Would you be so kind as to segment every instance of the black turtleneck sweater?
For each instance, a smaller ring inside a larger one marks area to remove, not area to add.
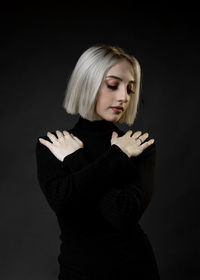
[[[112,132],[116,131],[119,137],[125,134],[114,123],[104,120],[90,121],[80,116],[75,126],[68,131],[76,136],[83,142],[84,146],[64,158],[63,162],[59,161],[48,148],[39,142],[39,137],[51,141],[46,135],[38,137],[36,145],[37,174],[39,184],[50,206],[55,213],[57,217],[61,232],[60,237],[61,241],[60,252],[58,259],[60,267],[59,279],[76,280],[74,279],[103,280],[121,279],[125,280],[134,279],[159,279],[157,266],[153,251],[147,236],[140,227],[139,221],[151,200],[155,183],[155,171],[156,149],[155,142],[136,157],[129,157],[116,145],[111,145]],[[56,133],[52,132],[56,137]]]

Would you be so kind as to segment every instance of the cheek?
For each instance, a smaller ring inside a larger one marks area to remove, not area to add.
[[[100,92],[99,94],[96,105],[96,110],[99,111],[101,110],[104,104],[104,98]]]
[[[104,90],[105,91],[101,90],[103,91],[99,92],[99,96],[97,102],[97,108],[99,108],[103,106],[108,106],[111,100],[109,93]]]

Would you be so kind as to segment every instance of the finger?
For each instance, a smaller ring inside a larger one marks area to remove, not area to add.
[[[58,130],[56,130],[56,133],[58,137],[59,138],[63,137],[63,133]]]
[[[132,136],[130,135],[134,132],[132,130],[128,130],[126,133],[126,135]]]
[[[51,146],[53,144],[48,141],[42,138],[39,138],[40,143],[46,146],[47,148],[51,149]]]
[[[114,131],[112,133],[112,138],[117,138],[118,137],[118,133]]]
[[[139,137],[140,140],[141,138],[142,142],[149,137],[149,134],[147,133],[142,134],[144,135],[139,136]],[[137,141],[139,139],[136,139]],[[137,137],[136,138],[139,138]]]
[[[82,144],[82,142],[79,138],[72,134],[71,134],[73,138],[81,144]]]
[[[148,141],[150,145],[154,143],[156,141],[153,139],[151,139]]]
[[[136,132],[131,136],[134,138],[138,138],[142,133],[142,131],[138,131]]]
[[[49,132],[47,132],[47,135],[49,138],[53,143],[57,141],[57,137],[53,134]]]
[[[64,130],[63,132],[64,136],[70,136],[70,133],[68,131]]]
[[[78,141],[81,141],[78,139],[79,138],[74,135],[75,134],[70,133],[70,134],[72,137],[74,139]]]
[[[139,146],[141,147],[139,148],[142,148],[142,150],[146,149],[147,147],[153,144],[155,140],[153,139],[148,140],[150,141],[145,142]]]

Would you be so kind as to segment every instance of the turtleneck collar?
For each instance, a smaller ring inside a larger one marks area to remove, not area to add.
[[[91,121],[82,117],[83,116],[79,116],[78,122],[76,124],[76,128],[78,129],[82,129],[89,132],[111,132],[117,129],[116,125],[112,122],[110,122],[106,120],[102,119],[103,120],[97,120]]]

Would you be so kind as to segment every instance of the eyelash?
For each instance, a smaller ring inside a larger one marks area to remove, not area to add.
[[[117,88],[117,86],[113,86],[107,85],[107,87],[113,90],[116,90]],[[129,93],[134,93],[132,94],[136,93],[132,90],[129,90]]]

